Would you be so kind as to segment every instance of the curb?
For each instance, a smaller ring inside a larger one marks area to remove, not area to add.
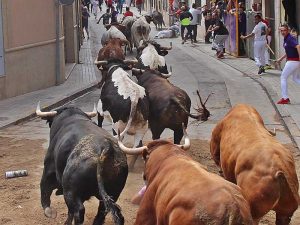
[[[68,102],[73,100],[87,93],[92,91],[98,87],[100,81],[97,81],[92,83],[86,87],[72,93],[64,98],[53,103],[48,106],[40,108],[42,109],[40,110],[49,111],[63,105]],[[0,127],[0,130],[2,130],[13,125],[16,125],[31,119],[36,117],[36,113],[34,112],[26,116],[17,120]]]

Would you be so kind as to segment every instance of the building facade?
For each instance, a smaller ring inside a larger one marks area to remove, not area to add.
[[[0,99],[12,97],[63,83],[65,80],[65,67],[66,63],[74,63],[78,62],[79,41],[79,31],[78,26],[79,20],[78,16],[79,8],[79,1],[75,1],[73,5],[67,6],[58,5],[58,0],[0,0],[0,95]]]

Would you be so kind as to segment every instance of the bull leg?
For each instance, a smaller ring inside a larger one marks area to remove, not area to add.
[[[180,144],[180,142],[183,136],[183,129],[181,128],[177,128],[179,129],[175,129],[174,132],[174,144]]]
[[[50,168],[49,168],[46,166],[45,166],[40,184],[41,198],[41,204],[44,210],[44,214],[49,218],[56,218],[57,214],[56,210],[50,207],[51,203],[51,199],[50,198],[53,191],[55,189],[59,186],[57,182],[56,176],[55,172],[49,172]]]
[[[148,128],[148,126],[145,126],[147,127],[142,130],[144,131],[140,131],[135,134],[134,139],[134,147],[139,147],[143,146],[142,140]],[[134,167],[134,165],[138,157],[138,155],[133,155],[130,162],[129,163],[129,167],[128,165],[129,171],[132,171]]]
[[[150,123],[150,127],[152,134],[152,139],[155,140],[160,139],[160,137],[165,128],[160,126],[158,123],[151,121]]]
[[[101,115],[98,111],[97,115],[98,113],[98,126],[102,128],[103,120],[104,120],[104,116],[101,116]]]
[[[106,215],[107,215],[107,212],[105,208],[104,204],[99,202],[98,211],[93,223],[93,225],[102,225],[104,223]]]
[[[290,216],[281,215],[276,212],[276,223],[274,224],[279,225],[286,225],[290,224],[291,218]]]
[[[101,127],[102,127],[102,125],[104,118],[103,105],[101,100],[100,98],[97,105],[98,117],[98,126]]]
[[[74,197],[74,194],[70,191],[66,191],[64,194],[65,201],[67,205],[68,209],[68,217],[65,223],[67,225],[71,225],[72,223],[73,217],[74,219],[74,225],[82,225],[84,221],[85,208],[82,202],[78,197]]]

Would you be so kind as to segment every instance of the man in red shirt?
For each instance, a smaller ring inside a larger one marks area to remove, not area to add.
[[[126,7],[126,12],[124,14],[124,18],[129,16],[133,16],[133,13],[131,12],[129,7]]]

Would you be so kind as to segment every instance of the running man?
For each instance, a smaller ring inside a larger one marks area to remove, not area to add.
[[[292,75],[294,82],[295,82],[300,85],[300,46],[296,38],[294,37],[290,34],[288,25],[283,25],[280,29],[281,33],[284,38],[284,43],[283,45],[285,49],[286,54],[281,57],[277,60],[276,59],[276,63],[280,63],[285,57],[287,61],[282,72],[281,77],[281,88],[282,98],[276,103],[279,104],[289,104],[290,100],[288,96],[288,91],[287,80],[290,75]]]

